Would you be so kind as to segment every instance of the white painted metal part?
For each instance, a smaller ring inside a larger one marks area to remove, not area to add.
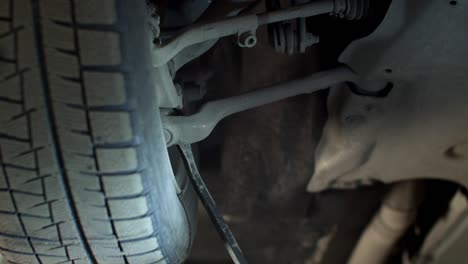
[[[335,7],[333,1],[327,0],[321,0],[310,3],[296,6],[276,11],[259,14],[252,14],[237,16],[214,22],[198,25],[194,25],[175,37],[166,44],[160,45],[155,45],[153,52],[153,66],[159,67],[169,62],[175,56],[186,47],[206,41],[241,33],[255,31],[258,26],[296,18],[308,17],[333,12]]]
[[[310,93],[327,88],[331,85],[348,81],[352,82],[356,81],[356,76],[347,66],[340,66],[333,69],[312,74],[304,78],[278,84],[241,95],[215,101],[205,104],[198,113],[188,116],[162,116],[163,126],[167,135],[167,145],[173,145],[180,142],[187,143],[192,143],[200,141],[206,138],[211,132],[220,120],[230,115],[253,108],[297,95]]]

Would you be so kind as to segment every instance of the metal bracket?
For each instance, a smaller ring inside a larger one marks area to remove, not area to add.
[[[191,181],[200,199],[220,236],[225,242],[225,246],[233,262],[237,264],[246,264],[248,263],[239,246],[233,234],[223,219],[212,196],[209,192],[198,170],[192,151],[190,144],[180,143],[178,146],[184,160],[185,165]]]
[[[165,65],[161,67],[154,68],[154,72],[155,78],[159,81],[154,83],[157,96],[158,100],[158,104],[160,108],[174,108],[181,109],[183,105],[182,94],[178,88],[176,83],[175,85],[171,74],[168,65]]]
[[[287,98],[302,94],[311,93],[328,87],[335,84],[345,82],[356,82],[357,78],[355,74],[346,66],[340,66],[333,69],[316,73],[301,79],[281,83],[267,88],[261,89],[241,95],[206,103],[199,112],[190,116],[162,116],[162,121],[165,132],[167,145],[171,145],[183,143],[194,143],[202,140],[208,136],[220,120],[230,115],[253,108]]]

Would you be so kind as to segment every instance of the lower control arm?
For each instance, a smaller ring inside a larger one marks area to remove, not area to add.
[[[332,85],[344,82],[356,82],[357,77],[352,70],[345,66],[340,66],[333,69],[315,73],[304,78],[277,84],[272,86],[229,98],[214,101],[206,103],[197,113],[189,116],[162,116],[163,127],[165,131],[166,141],[168,145],[173,145],[181,142],[186,143],[194,143],[205,139],[212,131],[219,121],[228,116],[233,114],[287,98],[302,94],[310,93],[327,88]]]

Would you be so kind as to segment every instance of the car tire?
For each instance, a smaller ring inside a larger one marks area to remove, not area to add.
[[[0,253],[9,263],[74,263],[131,263],[181,263],[187,258],[193,238],[196,223],[197,205],[196,196],[190,184],[177,188],[164,139],[155,90],[152,64],[150,55],[154,30],[153,11],[144,0],[0,0]]]

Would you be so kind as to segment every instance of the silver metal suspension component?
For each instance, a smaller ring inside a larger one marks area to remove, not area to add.
[[[288,8],[260,14],[250,14],[233,17],[210,23],[192,26],[166,43],[161,45],[155,45],[153,52],[153,66],[159,67],[169,62],[175,56],[186,47],[206,41],[232,35],[240,35],[246,32],[254,32],[259,26],[263,25],[291,19],[307,17],[334,12],[335,8],[335,3],[331,0],[322,0],[309,3]]]
[[[333,69],[316,73],[304,78],[275,85],[244,94],[207,103],[203,106],[199,112],[189,116],[162,116],[163,127],[165,128],[166,141],[168,145],[183,143],[192,143],[200,141],[207,137],[212,131],[219,121],[230,115],[253,108],[297,95],[311,93],[328,87],[331,85],[344,82],[355,82],[357,78],[353,72],[347,66],[340,66]]]

